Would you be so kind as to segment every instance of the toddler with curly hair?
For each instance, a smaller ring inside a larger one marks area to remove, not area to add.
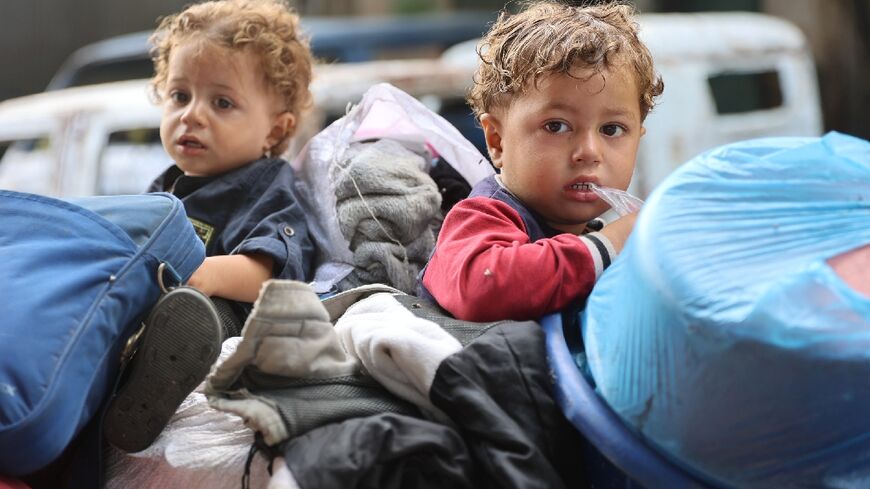
[[[175,163],[153,182],[148,191],[170,192],[182,201],[189,220],[205,245],[206,259],[185,285],[164,293],[146,317],[138,351],[131,359],[126,379],[109,405],[105,420],[107,441],[126,451],[139,451],[152,444],[180,403],[207,374],[225,337],[237,335],[264,281],[275,278],[310,281],[315,252],[304,214],[294,193],[295,174],[288,162],[280,158],[305,109],[311,104],[312,57],[307,40],[300,32],[298,15],[281,0],[218,0],[195,4],[162,20],[151,38],[155,75],[152,81],[152,94],[163,110],[159,133],[164,147]]]
[[[625,190],[630,183],[645,118],[664,86],[654,69],[651,54],[638,36],[633,8],[621,3],[577,7],[544,0],[515,15],[503,13],[482,40],[477,50],[481,59],[468,100],[481,124],[491,160],[500,173],[477,184],[468,198],[455,205],[445,218],[433,254],[420,278],[420,295],[434,301],[458,319],[476,321],[537,319],[587,297],[598,277],[621,249],[634,224],[635,214],[629,214],[605,226],[597,217],[610,207],[593,190],[593,186]]]

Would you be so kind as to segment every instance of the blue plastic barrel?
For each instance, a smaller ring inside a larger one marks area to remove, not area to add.
[[[556,399],[566,417],[584,437],[587,443],[581,456],[587,471],[589,487],[596,489],[727,489],[702,482],[655,451],[629,430],[597,394],[581,374],[569,350],[563,330],[561,314],[550,314],[540,321],[546,336],[546,345],[549,363],[554,375]]]

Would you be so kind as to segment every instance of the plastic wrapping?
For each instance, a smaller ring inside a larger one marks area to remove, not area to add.
[[[870,488],[870,299],[848,285],[828,261],[870,245],[870,142],[832,132],[822,138],[770,138],[737,143],[702,154],[671,175],[648,199],[623,252],[596,284],[581,319],[589,366],[600,394],[626,423],[684,468],[728,488]],[[860,276],[870,281],[870,270],[852,272]]]
[[[611,210],[621,217],[631,213],[639,211],[643,204],[642,200],[624,191],[615,188],[599,186],[594,184],[590,184],[592,191],[611,206]]]
[[[337,120],[312,138],[292,162],[299,178],[297,190],[300,196],[300,202],[309,217],[309,228],[323,254],[317,266],[314,287],[317,293],[327,293],[352,271],[354,261],[348,240],[342,235],[338,222],[335,191],[335,175],[348,156],[351,144],[361,141],[386,138],[398,141],[413,151],[442,156],[471,186],[494,172],[487,160],[455,127],[408,94],[389,84],[380,83],[367,90],[359,104],[352,107],[345,116]],[[428,170],[428,161],[421,158],[423,169]]]
[[[161,434],[150,447],[143,451],[131,455],[112,448],[108,456],[106,488],[171,489],[237,489],[240,485],[247,457],[254,440],[254,433],[245,426],[242,418],[210,407],[202,391],[205,384],[200,384],[181,404]],[[269,482],[266,458],[258,454],[253,460],[251,468],[251,488],[265,488]],[[234,337],[225,340],[218,362],[222,362],[233,353],[241,338]]]

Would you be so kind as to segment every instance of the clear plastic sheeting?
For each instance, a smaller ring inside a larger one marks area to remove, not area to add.
[[[821,138],[767,138],[728,145],[700,155],[676,171],[648,199],[624,251],[596,284],[581,318],[588,363],[599,392],[625,423],[685,469],[726,488],[870,488],[870,299],[848,285],[830,265],[828,260],[870,245],[870,142],[833,132]],[[870,281],[870,270],[851,271],[856,275]]]
[[[627,192],[615,188],[600,186],[590,183],[592,191],[611,206],[611,210],[621,217],[631,213],[639,211],[643,204],[643,201]]]
[[[354,258],[348,239],[341,233],[336,200],[336,175],[342,172],[351,153],[351,146],[360,142],[382,139],[397,141],[412,151],[427,156],[421,159],[421,170],[429,172],[429,158],[440,156],[472,186],[494,172],[487,160],[455,127],[408,94],[387,83],[379,83],[368,89],[358,105],[349,106],[348,113],[311,138],[291,164],[298,175],[297,190],[302,205],[309,219],[309,229],[322,254],[318,261],[313,285],[317,294],[335,292],[335,286],[354,270]]]
[[[254,433],[244,425],[242,418],[210,407],[203,392],[204,383],[199,385],[181,404],[162,433],[149,448],[141,452],[126,454],[110,447],[106,465],[107,489],[137,488],[142,489],[236,489],[240,486],[250,448],[254,441]],[[266,488],[269,483],[268,461],[259,453],[252,461],[250,472],[251,488]],[[234,352],[241,338],[233,337],[225,341],[217,364],[221,363]]]

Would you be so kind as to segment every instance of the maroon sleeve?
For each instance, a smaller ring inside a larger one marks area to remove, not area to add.
[[[439,304],[458,319],[476,321],[537,319],[546,314],[561,309],[575,299],[587,296],[591,290],[596,278],[593,259],[589,250],[576,235],[565,233],[554,237],[531,242],[521,217],[512,207],[500,201],[484,197],[477,197],[461,201],[451,209],[444,221],[435,252],[427,266],[422,282]]]

